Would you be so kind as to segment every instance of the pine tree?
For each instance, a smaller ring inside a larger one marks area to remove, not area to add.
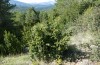
[[[3,38],[4,30],[11,30],[12,28],[12,22],[10,18],[11,18],[11,15],[10,10],[15,6],[11,4],[10,5],[9,0],[0,0],[0,46],[3,46],[1,47],[0,48],[0,52],[2,47],[3,49],[4,47],[3,48],[4,43]]]
[[[0,25],[1,27],[4,23],[5,25],[5,22],[9,21],[10,17],[11,19],[11,15],[10,10],[15,6],[11,4],[10,5],[9,0],[0,0],[0,21],[1,25]]]
[[[33,8],[29,8],[26,13],[25,17],[25,21],[26,25],[31,25],[31,26],[38,22],[39,22],[39,12],[35,11],[35,9]]]

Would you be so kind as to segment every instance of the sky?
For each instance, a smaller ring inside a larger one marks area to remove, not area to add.
[[[39,3],[46,2],[50,2],[51,4],[51,2],[54,3],[55,3],[55,0],[16,0],[18,1],[26,3]]]

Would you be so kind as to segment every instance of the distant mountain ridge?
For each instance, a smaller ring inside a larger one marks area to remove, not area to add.
[[[10,0],[10,3],[16,5],[15,9],[13,9],[17,11],[18,10],[25,10],[31,7],[33,7],[37,10],[46,10],[50,9],[54,7],[54,5],[55,4],[46,2],[40,3],[29,3],[31,4],[27,3],[26,3],[14,0]]]
[[[25,3],[14,0],[10,0],[11,5],[12,4],[15,4],[17,6],[29,6],[30,7],[32,5]]]

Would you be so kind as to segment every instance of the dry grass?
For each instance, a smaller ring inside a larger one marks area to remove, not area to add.
[[[29,55],[18,55],[16,56],[12,56],[4,57],[0,57],[0,65],[61,65],[56,62],[58,61],[49,62],[51,63],[46,63],[43,61],[39,61],[35,62],[37,61],[31,62]],[[93,62],[87,59],[83,59],[82,61],[74,62],[67,62],[63,61],[62,64],[63,65],[100,65],[100,62]]]
[[[33,63],[31,63],[29,55],[16,55],[18,56],[14,56],[2,57],[0,59],[0,65],[31,65]]]
[[[33,65],[100,65],[100,62],[93,62],[87,59],[83,59],[82,61],[74,62],[62,62],[62,64],[59,64],[55,61],[48,63],[46,63],[42,61],[36,62],[38,63],[34,62],[33,61]]]

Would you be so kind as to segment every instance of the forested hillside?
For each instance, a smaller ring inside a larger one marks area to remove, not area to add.
[[[55,60],[56,60],[57,64],[58,65],[64,65],[63,62],[64,61],[74,62],[81,59],[90,59],[88,60],[99,62],[100,60],[100,0],[57,0],[56,4],[55,2],[55,7],[52,8],[54,9],[43,11],[36,11],[34,7],[30,8],[25,12],[15,11],[17,12],[11,12],[12,9],[16,7],[16,6],[9,3],[9,0],[0,0],[0,55],[2,56],[11,55],[15,55],[28,52],[30,56],[32,61],[35,61],[38,63],[36,63],[33,62],[33,65],[42,65],[37,62],[37,60],[41,61],[41,60],[47,63],[51,62]]]
[[[40,11],[45,10],[49,10],[53,8],[54,6],[54,4],[49,2],[48,4],[48,2],[38,3],[26,3],[15,0],[11,0],[8,2],[11,2],[9,3],[17,6],[10,11],[14,12],[18,11],[22,12],[26,12],[26,10],[32,7],[36,8],[34,9]]]

